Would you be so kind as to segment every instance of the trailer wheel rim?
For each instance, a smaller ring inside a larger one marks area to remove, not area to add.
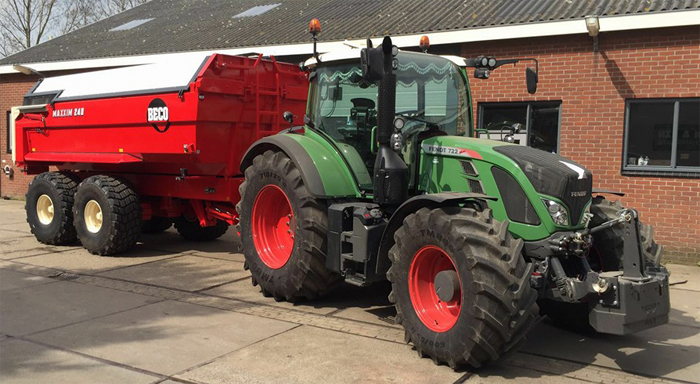
[[[84,220],[87,230],[92,233],[98,233],[102,227],[103,219],[103,213],[101,207],[98,202],[94,200],[90,200],[86,205],[84,211]]]
[[[55,208],[52,199],[48,195],[44,194],[38,198],[36,205],[36,209],[37,217],[39,221],[42,225],[48,225],[52,223],[55,214],[54,210]]]
[[[432,331],[440,333],[450,330],[456,323],[461,311],[462,303],[462,288],[461,278],[457,275],[459,283],[453,298],[447,302],[441,301],[435,289],[435,281],[439,273],[445,271],[456,271],[455,264],[447,253],[438,246],[424,246],[414,255],[409,272],[409,292],[412,304],[416,313],[423,324]]]
[[[288,261],[291,256],[294,243],[294,233],[295,226],[294,215],[290,201],[282,189],[275,185],[267,185],[257,194],[252,213],[252,233],[255,247],[257,252],[264,264],[273,269],[282,268]]]

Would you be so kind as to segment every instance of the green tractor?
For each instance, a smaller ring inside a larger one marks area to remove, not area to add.
[[[661,247],[654,242],[651,227],[640,224],[637,212],[600,197],[601,192],[592,189],[592,173],[573,161],[548,152],[510,143],[515,127],[500,140],[475,139],[467,70],[472,67],[476,78],[488,78],[497,67],[519,61],[481,57],[474,59],[399,51],[386,36],[381,46],[351,49],[319,55],[301,64],[309,73],[310,89],[305,123],[256,142],[245,155],[240,169],[246,174],[239,204],[241,242],[254,285],[259,285],[264,295],[279,300],[313,299],[332,291],[342,281],[363,287],[388,279],[393,286],[389,298],[396,308],[396,322],[404,326],[406,342],[438,364],[479,366],[499,360],[517,349],[542,312],[572,325],[588,325],[598,332],[623,335],[667,323],[669,310],[668,272],[660,265]],[[528,91],[536,92],[537,70],[526,69]]]

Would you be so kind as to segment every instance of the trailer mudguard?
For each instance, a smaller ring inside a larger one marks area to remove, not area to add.
[[[383,233],[378,254],[377,267],[376,271],[378,275],[385,275],[391,264],[388,258],[389,249],[395,244],[393,235],[403,224],[404,219],[409,215],[416,212],[422,208],[426,208],[433,209],[444,206],[453,206],[469,202],[474,203],[479,209],[483,209],[487,208],[487,201],[497,201],[499,198],[477,193],[449,192],[444,192],[440,193],[420,195],[411,198],[404,202],[393,214]]]
[[[293,162],[300,172],[304,182],[313,196],[321,198],[356,197],[361,196],[360,191],[338,153],[324,146],[317,141],[302,134],[292,133],[282,133],[273,136],[269,136],[255,142],[244,155],[240,168],[241,172],[251,166],[254,158],[268,150],[283,151]]]

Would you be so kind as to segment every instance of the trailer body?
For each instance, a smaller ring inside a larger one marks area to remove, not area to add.
[[[51,78],[41,81],[26,95],[24,104],[15,123],[15,163],[28,174],[38,174],[47,171],[50,166],[84,177],[95,174],[117,175],[131,183],[140,196],[145,221],[152,216],[177,217],[191,205],[203,225],[217,218],[233,223],[236,216],[233,205],[240,199],[238,189],[243,179],[239,166],[244,153],[255,141],[290,127],[283,119],[283,112],[289,111],[296,116],[303,116],[308,92],[308,81],[305,73],[296,66],[257,56],[252,58],[214,54],[202,60],[197,58],[183,63],[169,63],[117,69]]]

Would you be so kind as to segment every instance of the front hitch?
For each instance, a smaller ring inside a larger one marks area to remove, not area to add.
[[[583,279],[567,277],[558,257],[551,257],[549,262],[553,273],[559,299],[568,302],[589,301],[589,323],[597,332],[621,335],[633,333],[667,323],[670,310],[669,287],[668,282],[669,274],[665,267],[648,264],[644,258],[637,210],[622,210],[618,217],[596,227],[551,240],[550,249],[556,254],[564,256],[577,256],[586,273]],[[596,272],[591,270],[585,257],[590,245],[591,234],[607,229],[617,225],[623,226],[623,244],[622,271]]]
[[[625,218],[619,225],[623,226],[624,253],[622,262],[623,266],[622,271],[604,272],[599,274],[599,279],[604,279],[609,288],[600,293],[597,301],[590,301],[589,323],[597,332],[621,335],[637,332],[667,323],[670,310],[669,281],[669,272],[662,266],[647,265],[643,255],[638,214],[636,210],[627,210],[622,212],[621,217]]]

